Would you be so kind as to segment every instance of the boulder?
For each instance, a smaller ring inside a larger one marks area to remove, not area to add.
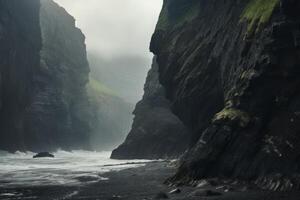
[[[54,158],[54,155],[48,152],[39,152],[41,153],[38,153],[32,157],[35,158],[42,158],[46,157],[50,158]]]

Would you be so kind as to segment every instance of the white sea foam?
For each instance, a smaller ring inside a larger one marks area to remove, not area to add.
[[[148,160],[113,160],[109,158],[111,152],[101,152],[79,151],[66,152],[61,150],[54,153],[56,158],[46,158],[34,159],[31,157],[35,154],[31,152],[21,153],[23,152],[18,152],[11,154],[6,152],[0,151],[0,187],[15,187],[38,186],[61,185],[72,186],[74,185],[87,184],[102,180],[104,181],[108,179],[100,175],[106,172],[122,170],[123,169],[137,167],[143,165]]]

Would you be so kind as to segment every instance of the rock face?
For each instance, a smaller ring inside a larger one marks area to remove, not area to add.
[[[165,88],[167,97],[171,102],[174,113],[186,124],[193,135],[192,144],[189,151],[182,160],[182,164],[177,174],[172,180],[188,182],[192,179],[198,179],[217,176],[254,180],[262,187],[277,190],[288,189],[293,186],[299,186],[300,154],[300,118],[299,114],[300,108],[300,51],[299,46],[300,26],[299,1],[257,0],[238,1],[234,0],[225,1],[213,0],[165,0],[159,21],[151,43],[151,50],[157,57],[160,81]]]
[[[33,158],[52,158],[56,157],[52,154],[48,152],[41,152],[33,156]]]
[[[27,123],[28,115],[28,107],[31,105],[34,85],[33,79],[38,70],[40,59],[39,54],[41,47],[41,36],[39,22],[39,12],[40,2],[36,0],[21,1],[15,0],[1,0],[0,5],[0,89],[0,148],[6,150],[25,149],[25,135],[29,134],[28,129],[29,124]]]
[[[170,110],[170,102],[165,97],[165,91],[158,79],[158,66],[155,58],[154,58],[152,67],[148,74],[144,89],[145,92],[143,98],[136,106],[134,113],[135,116],[132,128],[124,143],[114,150],[111,157],[117,159],[135,159],[146,158],[150,159],[165,158],[173,158],[183,153],[187,146],[188,142],[188,137],[187,130],[183,124]]]
[[[89,140],[87,135],[90,131],[90,123],[89,125],[90,115],[89,104],[86,89],[86,84],[88,83],[89,69],[86,52],[85,38],[81,31],[75,27],[75,19],[71,16],[61,7],[52,1],[46,0],[41,0],[40,20],[40,24],[42,36],[42,48],[40,54],[41,58],[40,63],[39,73],[35,78],[36,86],[36,92],[33,98],[33,102],[28,110],[32,115],[32,123],[36,125],[31,131],[32,134],[39,135],[38,140],[33,144],[42,144],[46,141],[46,145],[55,148],[65,148],[69,149],[82,148],[87,148]]]
[[[15,150],[48,151],[60,148],[67,149],[88,148],[89,144],[88,134],[90,130],[89,120],[90,116],[89,104],[85,86],[87,84],[89,71],[83,34],[75,26],[75,20],[62,8],[52,1],[47,0],[9,1],[3,0],[1,4],[1,38],[5,45],[1,45],[1,103],[1,132],[0,149],[13,151]]]
[[[183,157],[181,167],[171,181],[190,182],[191,180],[209,177],[224,177],[251,180],[263,188],[275,190],[285,190],[295,187],[299,187],[300,157],[300,114],[300,69],[300,27],[299,1],[291,0],[247,0],[243,1],[231,0],[227,1],[211,0],[165,0],[164,4],[150,47],[151,51],[157,56],[158,69],[160,83],[165,87],[165,94],[173,111],[186,126],[192,135],[192,142],[187,153]],[[163,132],[167,137],[160,133],[159,140],[151,140],[158,122],[165,119],[152,108],[145,110],[144,100],[137,105],[135,124],[125,143],[114,152],[113,157],[141,157],[146,158],[158,154],[146,145],[153,147],[162,145],[160,153],[173,146],[163,142],[170,136],[170,131]],[[175,134],[172,141],[180,141],[181,134]],[[144,120],[148,113],[154,121]],[[143,115],[138,115],[138,111],[142,111]],[[160,94],[160,98],[164,99],[164,95]]]

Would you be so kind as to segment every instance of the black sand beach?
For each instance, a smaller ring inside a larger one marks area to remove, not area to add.
[[[247,190],[235,189],[243,187],[239,185],[236,188],[228,185],[224,187],[224,184],[208,185],[201,187],[177,187],[180,189],[180,193],[170,194],[169,192],[178,188],[165,185],[163,182],[174,173],[176,167],[168,162],[154,162],[142,167],[123,170],[118,172],[112,172],[101,175],[110,179],[106,181],[102,181],[82,187],[38,187],[15,189],[10,189],[0,188],[0,199],[11,200],[22,199],[57,200],[72,199],[77,200],[81,199],[88,200],[140,200],[163,199],[163,197],[176,200],[259,200],[299,200],[300,192],[276,192],[261,191],[253,189]],[[225,192],[226,188],[228,188],[230,187],[229,191]],[[158,198],[160,193],[162,198]]]

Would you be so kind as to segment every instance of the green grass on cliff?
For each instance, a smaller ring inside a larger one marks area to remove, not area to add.
[[[97,80],[93,78],[90,77],[90,81],[89,82],[88,87],[91,91],[89,92],[96,93],[98,94],[96,95],[102,94],[106,94],[112,96],[116,96],[115,92],[110,89],[101,83]]]
[[[236,120],[240,121],[239,122],[240,127],[246,127],[250,121],[250,117],[246,112],[233,108],[224,108],[223,110],[216,114],[213,120],[213,121],[228,120],[232,121]]]
[[[243,13],[241,17],[241,21],[246,20],[247,20],[249,24],[248,27],[248,34],[251,34],[257,31],[263,25],[267,23],[270,19],[272,15],[274,10],[279,3],[279,0],[250,0]]]

